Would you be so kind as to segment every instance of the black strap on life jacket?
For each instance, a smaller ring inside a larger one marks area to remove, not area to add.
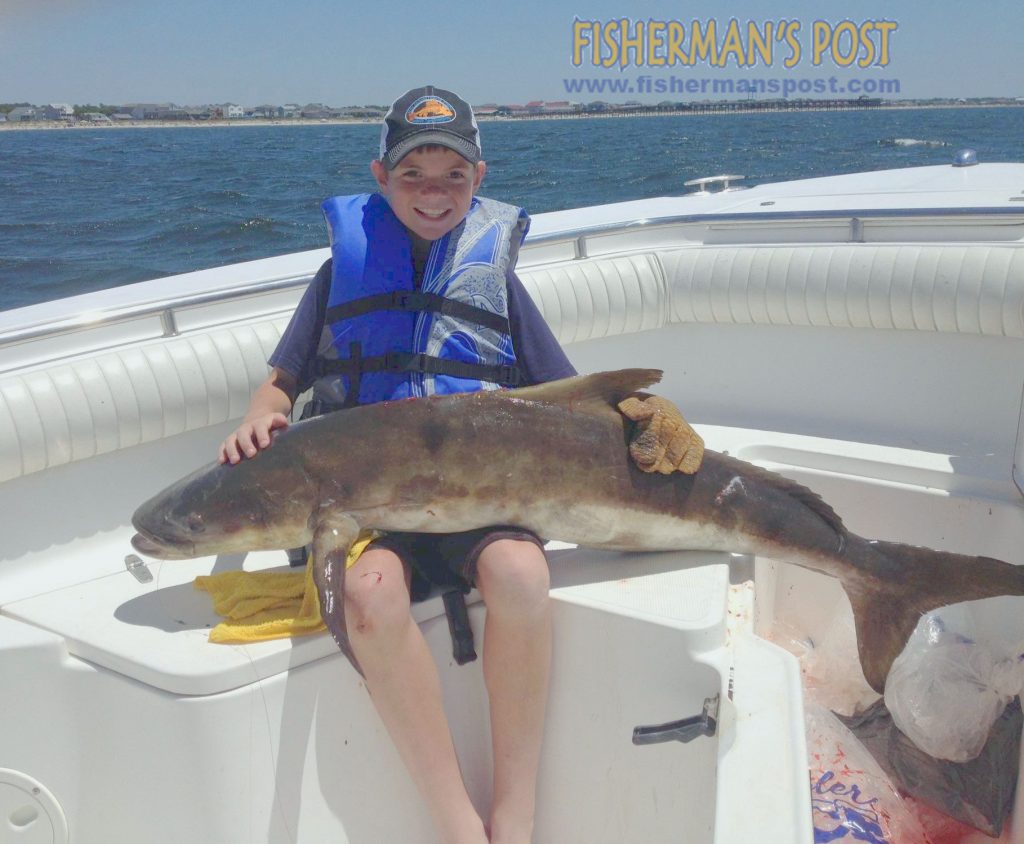
[[[312,364],[313,375],[318,378],[330,375],[345,375],[349,380],[344,409],[359,404],[360,382],[363,374],[378,372],[412,372],[448,376],[489,382],[510,387],[520,386],[524,381],[518,366],[491,365],[452,360],[420,353],[394,351],[367,357],[362,355],[360,342],[352,342],[348,358],[330,360],[318,358]],[[330,307],[325,311],[325,323],[329,324],[379,310],[427,311],[455,317],[509,335],[510,327],[506,316],[436,294],[401,290],[362,297]]]
[[[511,333],[507,317],[467,303],[451,299],[437,294],[414,291],[395,291],[390,293],[382,293],[359,298],[330,307],[325,311],[325,323],[331,323],[379,310],[427,311],[450,316],[507,334]]]
[[[381,355],[362,357],[358,342],[350,345],[350,358],[330,360],[318,358],[313,362],[312,369],[316,377],[341,374],[350,377],[349,394],[358,396],[358,382],[362,374],[374,372],[418,372],[428,374],[439,374],[491,382],[513,387],[522,384],[522,373],[518,366],[489,365],[446,359],[420,353],[391,351]]]

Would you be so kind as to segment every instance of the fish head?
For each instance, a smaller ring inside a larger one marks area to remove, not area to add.
[[[180,480],[141,505],[133,515],[132,524],[138,532],[131,541],[135,549],[144,555],[164,559],[184,559],[217,554],[300,547],[311,541],[313,516],[316,511],[316,483],[298,466],[265,459],[261,455],[234,465],[211,464]]]

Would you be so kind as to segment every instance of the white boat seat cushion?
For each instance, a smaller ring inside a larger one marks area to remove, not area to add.
[[[845,244],[829,246],[800,245],[708,247],[675,251],[664,256],[664,271],[671,280],[672,322],[727,323],[917,330],[1024,338],[1024,248],[1000,244]]]
[[[254,388],[268,375],[266,361],[275,346],[287,320],[281,319],[237,326],[116,350],[0,378],[0,481],[241,417]]]
[[[749,324],[915,330],[1024,338],[1024,245],[1014,244],[869,244],[704,246],[570,262],[521,273],[521,277],[562,344],[661,327],[671,323]]]

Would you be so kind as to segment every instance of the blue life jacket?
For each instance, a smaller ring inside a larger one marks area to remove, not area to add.
[[[488,199],[474,198],[465,219],[450,232],[432,243],[419,289],[414,289],[411,237],[380,193],[329,198],[322,206],[328,224],[332,251],[332,282],[315,371],[313,413],[400,398],[515,386],[520,380],[508,322],[507,272],[513,266],[530,221],[522,209]]]

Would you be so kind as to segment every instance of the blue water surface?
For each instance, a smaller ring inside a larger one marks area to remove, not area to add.
[[[329,195],[373,190],[368,164],[376,152],[380,130],[374,125],[284,125],[262,126],[20,131],[0,131],[0,310],[181,272],[324,246],[327,237],[318,204]],[[683,193],[685,180],[724,172],[744,174],[749,184],[868,170],[947,163],[958,148],[975,147],[981,161],[1024,161],[1024,107],[1020,108],[904,109],[483,122],[481,129],[488,170],[482,194],[526,207],[532,213],[620,200]]]

